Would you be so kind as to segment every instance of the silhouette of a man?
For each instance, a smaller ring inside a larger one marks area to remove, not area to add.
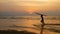
[[[41,15],[41,23],[43,27],[44,25],[44,19],[42,13]]]
[[[44,23],[44,17],[43,16],[45,15],[37,13],[36,14],[40,15],[41,19],[41,34],[43,34],[43,29],[45,24]]]

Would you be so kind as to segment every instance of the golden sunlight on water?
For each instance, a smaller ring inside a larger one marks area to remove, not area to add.
[[[6,19],[0,19],[0,30],[8,30],[6,29],[15,30],[20,30],[18,31],[23,30],[25,30],[37,33],[38,34],[40,34],[41,29],[39,27],[41,26],[37,27],[39,26],[33,26],[36,25],[40,25],[41,22],[40,21],[41,19],[37,17],[32,18],[31,15],[30,17],[26,17],[23,19],[10,19],[12,18],[8,19],[10,18]],[[44,27],[44,31],[43,34],[60,34],[58,33],[59,32],[60,32],[60,27],[55,25],[56,26],[49,25],[48,27],[48,25]],[[57,20],[53,19],[46,19],[45,17],[45,23],[48,24],[60,24],[60,20],[59,20],[55,19]],[[54,31],[58,31],[58,32],[57,32]],[[26,18],[26,19],[25,20],[25,18]],[[35,18],[36,18],[36,19],[35,20]]]

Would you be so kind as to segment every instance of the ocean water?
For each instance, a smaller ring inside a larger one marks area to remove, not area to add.
[[[0,30],[16,30],[21,31],[21,30],[25,31],[26,30],[27,31],[34,32],[38,34],[40,34],[41,28],[40,30],[40,26],[41,22],[40,23],[41,19],[40,16],[3,16],[5,17],[0,17]],[[60,34],[60,25],[45,25],[44,28],[43,34]],[[60,24],[60,16],[44,16],[44,22],[47,24]],[[35,25],[37,26],[34,26]]]

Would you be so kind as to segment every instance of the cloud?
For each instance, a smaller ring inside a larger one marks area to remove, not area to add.
[[[33,0],[33,1],[32,0],[0,0],[0,12],[2,12],[3,11],[4,12],[4,11],[18,11],[18,12],[22,10],[32,13],[32,12],[36,11],[36,10],[39,11],[40,10],[40,11],[50,11],[50,12],[54,10],[59,10],[60,11],[60,0],[46,0],[46,1],[45,0]],[[50,10],[51,10],[51,11]]]

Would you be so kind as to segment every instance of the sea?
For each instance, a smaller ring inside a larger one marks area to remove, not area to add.
[[[39,16],[0,16],[0,30],[12,30],[25,31],[34,32],[38,34],[40,34],[41,30],[41,17]],[[43,30],[43,34],[60,34],[60,25],[45,25]],[[60,16],[44,16],[44,23],[47,24],[60,24]]]

